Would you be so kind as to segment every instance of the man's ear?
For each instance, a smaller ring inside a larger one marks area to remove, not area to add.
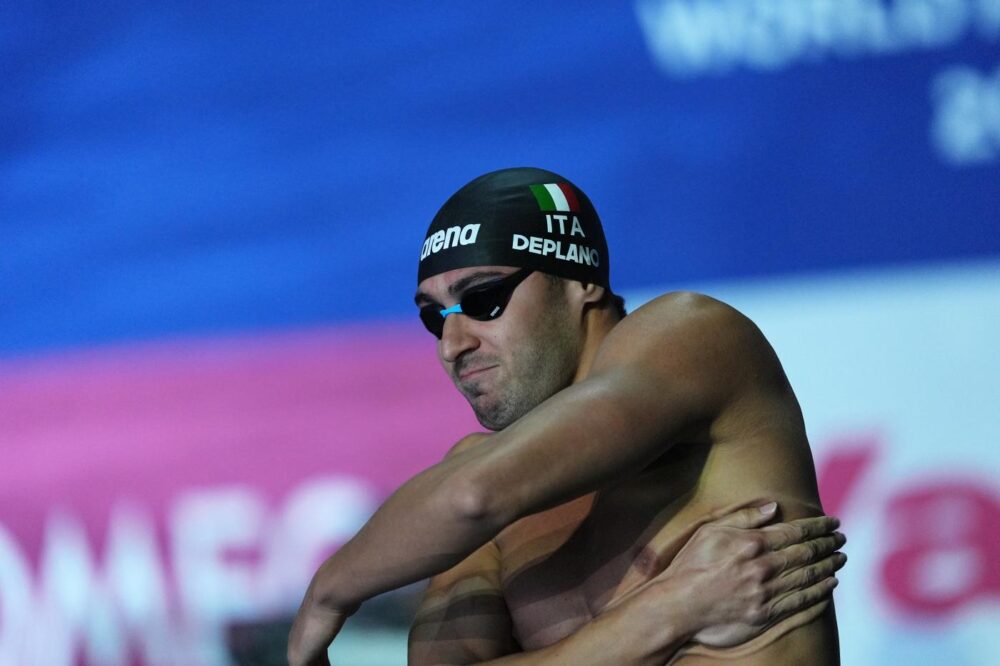
[[[606,290],[605,288],[595,283],[588,283],[580,281],[570,281],[570,287],[573,297],[578,299],[585,306],[594,304],[600,301],[603,297]]]

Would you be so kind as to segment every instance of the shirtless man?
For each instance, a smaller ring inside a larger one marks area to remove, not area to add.
[[[712,298],[688,293],[664,295],[628,315],[609,287],[607,246],[596,211],[583,193],[556,173],[520,167],[486,174],[460,189],[435,216],[422,249],[416,300],[426,327],[439,338],[438,358],[485,427],[495,432],[467,437],[441,462],[408,481],[384,503],[363,529],[320,567],[306,594],[289,638],[290,665],[326,664],[326,648],[358,605],[371,596],[435,574],[411,631],[410,664],[719,664],[838,664],[839,656],[832,600],[833,572],[845,562],[835,520],[823,517],[800,409],[775,354],[752,321]],[[787,522],[764,526],[778,514]]]

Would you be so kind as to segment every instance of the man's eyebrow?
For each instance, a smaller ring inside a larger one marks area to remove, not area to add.
[[[428,304],[437,304],[435,300],[427,294],[423,292],[418,290],[414,297],[414,302],[418,307],[422,307]]]
[[[470,287],[485,279],[500,277],[505,277],[505,273],[498,271],[480,271],[466,276],[449,285],[448,292],[450,296],[458,296]],[[424,292],[418,290],[414,297],[414,301],[418,307],[429,304],[435,304],[440,305],[434,298]]]

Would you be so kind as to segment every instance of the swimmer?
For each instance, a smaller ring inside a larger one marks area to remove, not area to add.
[[[455,445],[443,461],[410,479],[387,500],[353,539],[322,564],[310,584],[288,638],[290,666],[327,664],[326,649],[359,604],[375,595],[433,575],[410,632],[409,664],[683,664],[839,664],[837,632],[831,593],[845,558],[835,519],[823,517],[801,411],[775,353],[755,325],[731,306],[695,293],[668,293],[628,314],[610,286],[609,255],[600,219],[586,194],[563,177],[541,169],[517,168],[488,173],[467,184],[446,202],[430,225],[420,252],[416,300],[424,326],[436,337],[439,361],[489,433],[473,434]]]

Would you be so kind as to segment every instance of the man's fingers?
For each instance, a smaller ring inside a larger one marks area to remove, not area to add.
[[[765,524],[774,517],[777,507],[776,502],[763,500],[759,504],[755,503],[751,506],[738,509],[713,520],[711,524],[720,526],[741,528],[746,529],[755,528]]]
[[[810,564],[789,570],[776,577],[767,584],[773,596],[780,597],[787,593],[808,588],[830,577],[846,563],[847,557],[844,553],[836,552]]]
[[[838,519],[830,516],[820,516],[800,519],[768,526],[761,528],[770,549],[776,550],[832,533],[840,524]]]
[[[768,623],[775,623],[795,613],[808,608],[828,598],[839,582],[834,576],[828,576],[808,587],[788,593],[772,601],[768,609]]]
[[[846,538],[840,531],[801,543],[797,543],[765,555],[768,566],[776,574],[781,574],[822,560],[841,548],[846,542]]]

